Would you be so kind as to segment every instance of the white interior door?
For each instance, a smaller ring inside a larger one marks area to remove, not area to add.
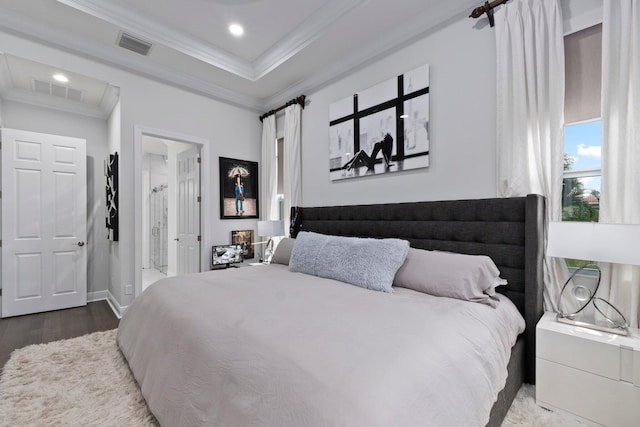
[[[177,274],[181,275],[200,271],[200,172],[199,147],[195,147],[177,154],[177,250]]]
[[[2,317],[12,316],[86,305],[86,267],[87,261],[86,244],[86,142],[82,139],[51,135],[4,128],[2,134]]]

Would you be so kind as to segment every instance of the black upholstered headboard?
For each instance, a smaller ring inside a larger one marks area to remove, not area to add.
[[[382,238],[394,237],[408,240],[413,248],[447,251],[470,254],[481,254],[490,256],[499,268],[502,277],[508,280],[508,284],[497,289],[513,301],[525,318],[527,328],[525,332],[526,348],[527,380],[533,383],[535,368],[535,327],[543,312],[543,281],[544,197],[537,195],[529,195],[525,197],[364,205],[298,208],[292,226],[292,238],[301,230],[334,235]]]

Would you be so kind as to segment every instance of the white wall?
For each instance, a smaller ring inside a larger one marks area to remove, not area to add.
[[[108,152],[107,129],[107,124],[106,120],[88,117],[9,101],[4,101],[4,127],[43,133],[81,138],[86,139],[87,167],[87,288],[89,300],[92,293],[104,292],[108,289],[109,279],[108,265],[104,261],[108,256],[108,242],[105,236],[105,182],[103,164]]]
[[[203,183],[203,211],[207,225],[203,241],[202,266],[208,268],[208,252],[213,242],[230,241],[230,230],[255,228],[255,220],[220,220],[218,204],[219,185],[218,170],[218,157],[223,156],[260,162],[261,123],[257,118],[259,113],[232,106],[132,74],[128,72],[5,33],[0,32],[0,42],[3,52],[48,64],[106,81],[120,88],[120,121],[110,120],[108,125],[119,123],[121,127],[118,137],[110,135],[111,140],[120,154],[120,242],[111,244],[110,259],[111,282],[109,289],[119,307],[126,307],[134,298],[133,294],[125,295],[124,290],[127,285],[134,285],[134,274],[135,246],[141,247],[141,233],[138,239],[134,229],[134,174],[139,172],[139,165],[134,165],[134,128],[138,125],[199,137],[209,141],[207,156],[202,160],[211,182]]]
[[[302,129],[302,173],[303,205],[307,206],[491,197],[496,197],[495,125],[496,121],[495,42],[494,31],[488,28],[474,29],[475,21],[465,18],[370,65],[315,93],[307,94],[309,102],[303,112]],[[328,129],[329,104],[424,64],[430,64],[430,167],[422,169],[336,181],[329,180]]]
[[[120,263],[120,245],[119,241],[109,241],[109,255],[108,259],[109,277],[109,298],[118,310],[121,306],[123,291],[122,287]],[[113,154],[117,152],[121,156],[121,105],[119,100],[114,107],[108,119],[108,154]],[[124,183],[121,178],[120,170],[122,162],[119,157],[119,187],[122,187]],[[118,210],[123,202],[118,193]],[[119,236],[123,233],[119,227]]]

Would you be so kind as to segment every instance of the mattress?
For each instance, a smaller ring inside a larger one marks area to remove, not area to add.
[[[511,348],[524,328],[524,321],[513,304],[501,295],[497,309],[483,304],[433,296],[397,287],[392,294],[364,289],[341,282],[289,271],[286,265],[271,265],[201,273],[161,280],[142,293],[129,307],[118,328],[118,343],[151,410],[162,425],[279,426],[453,426],[485,426],[499,391],[504,387]]]

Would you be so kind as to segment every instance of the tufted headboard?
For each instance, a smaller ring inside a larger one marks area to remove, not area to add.
[[[291,236],[295,237],[299,231],[312,231],[324,234],[347,236],[382,238],[396,237],[408,240],[413,248],[448,251],[469,254],[482,254],[490,256],[499,268],[502,277],[508,280],[508,285],[496,289],[512,300],[525,319],[526,360],[528,381],[533,383],[535,368],[535,327],[543,312],[543,295],[544,199],[541,195],[529,195],[524,197],[363,205],[295,208],[295,213],[292,217]]]

